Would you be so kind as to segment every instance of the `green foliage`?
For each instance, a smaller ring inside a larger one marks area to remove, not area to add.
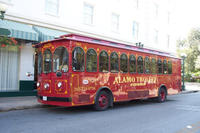
[[[179,57],[181,57],[181,53],[184,53],[188,56],[185,59],[185,64],[186,80],[190,80],[193,79],[194,75],[199,75],[200,73],[200,63],[199,65],[200,59],[200,29],[192,29],[187,38],[182,40],[178,40],[177,43],[177,52]]]

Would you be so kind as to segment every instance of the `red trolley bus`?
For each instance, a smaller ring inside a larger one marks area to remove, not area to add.
[[[38,71],[38,79],[37,83],[38,97],[38,101],[44,104],[63,106],[76,106],[93,104],[96,110],[104,110],[113,105],[113,102],[125,101],[137,99],[152,98],[156,98],[160,102],[165,102],[167,95],[178,94],[181,90],[181,59],[175,57],[167,53],[129,45],[117,43],[79,35],[71,34],[62,36],[58,39],[37,44],[36,47],[38,51],[38,63],[37,67]]]

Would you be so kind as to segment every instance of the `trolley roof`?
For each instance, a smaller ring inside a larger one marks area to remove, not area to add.
[[[47,43],[61,40],[65,40],[68,39],[66,40],[79,41],[84,42],[97,44],[111,47],[120,48],[130,50],[146,53],[157,55],[170,57],[177,58],[177,57],[167,52],[160,51],[156,50],[149,49],[147,48],[143,48],[131,45],[124,44],[110,41],[100,39],[91,37],[81,36],[83,35],[71,34],[66,34],[68,35],[59,36],[61,37],[50,41],[42,42],[38,44],[35,45],[36,48]]]

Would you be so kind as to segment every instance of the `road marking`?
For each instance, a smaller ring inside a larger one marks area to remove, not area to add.
[[[186,105],[177,105],[177,109],[186,110],[184,111],[189,111],[200,112],[200,106]]]
[[[190,125],[189,125],[182,129],[176,132],[177,133],[197,133],[198,132],[199,133],[200,129],[200,122],[195,122],[197,123],[194,123]]]
[[[190,125],[186,126],[188,129],[192,129],[192,127],[193,126]]]

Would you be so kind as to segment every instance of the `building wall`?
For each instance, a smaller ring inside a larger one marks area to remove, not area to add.
[[[58,15],[53,15],[46,12],[46,0],[10,0],[6,14],[6,18],[27,23],[33,25],[38,25],[55,29],[68,32],[77,33],[90,36],[97,37],[104,39],[118,41],[124,43],[133,44],[140,41],[140,42],[144,43],[144,46],[152,48],[166,51],[175,52],[175,42],[173,36],[171,28],[170,30],[171,25],[168,21],[168,13],[173,14],[170,10],[170,4],[169,0],[160,1],[154,0],[125,0],[127,1],[119,0],[72,0],[58,0]],[[93,24],[85,24],[83,20],[84,5],[86,4],[93,7]],[[119,15],[119,30],[114,32],[112,29],[111,16],[113,13]],[[132,32],[133,21],[139,22],[139,29],[138,38],[134,38]],[[158,40],[156,44],[155,37],[156,31],[158,35]],[[170,37],[170,41],[166,40]],[[24,8],[28,6],[30,8]],[[7,1],[5,0],[0,0],[1,1]],[[158,7],[158,9],[155,8]],[[167,43],[170,42],[170,44]]]
[[[175,53],[176,50],[175,39],[173,35],[172,22],[173,22],[172,18],[173,12],[171,12],[171,4],[170,0],[164,0],[160,1],[156,0],[56,0],[58,9],[55,14],[48,11],[55,8],[47,8],[47,2],[55,0],[0,0],[0,4],[4,3],[7,7],[5,15],[5,20],[15,21],[19,23],[24,23],[28,25],[44,27],[45,28],[61,31],[68,33],[73,33],[114,41],[132,45],[135,45],[135,43],[140,42],[144,44],[144,47]],[[16,90],[25,91],[33,90],[34,76],[26,77],[26,72],[30,72],[34,75],[34,71],[33,60],[34,50],[31,45],[31,43],[27,43],[24,39],[21,44],[22,47],[19,52],[20,53],[19,60],[19,75],[19,88],[13,88]],[[91,23],[88,23],[85,21],[88,14],[92,16]],[[1,96],[8,93],[0,93],[0,97]],[[27,95],[31,95],[33,93],[27,93]],[[5,87],[4,90],[8,90]],[[17,95],[14,92],[13,95]]]
[[[32,44],[30,43],[25,43],[21,45],[22,47],[20,51],[20,71],[19,80],[27,81],[32,80],[34,80],[34,77],[32,76],[27,76],[26,73],[29,72],[32,74],[35,74],[33,73],[34,71],[34,49],[32,48]]]

